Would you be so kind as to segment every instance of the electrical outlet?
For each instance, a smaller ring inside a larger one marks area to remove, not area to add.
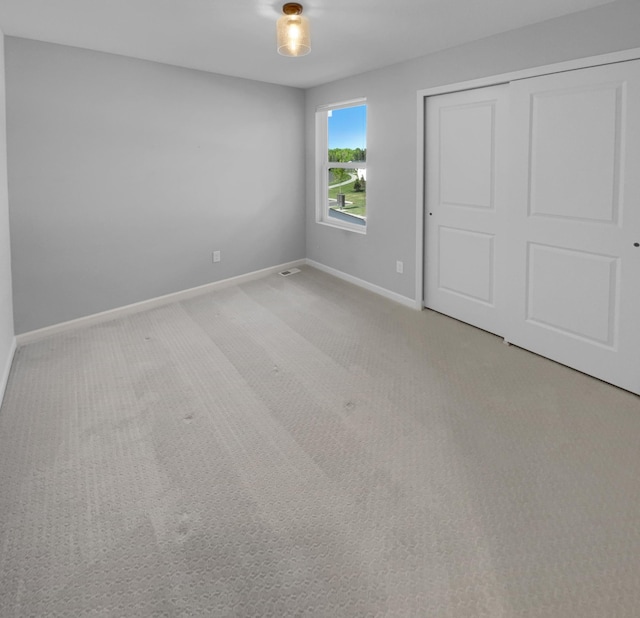
[[[212,262],[215,263],[220,262],[221,260],[221,251],[217,250],[212,253]]]
[[[400,274],[403,274],[403,262],[401,261],[397,261],[396,264],[396,272]]]

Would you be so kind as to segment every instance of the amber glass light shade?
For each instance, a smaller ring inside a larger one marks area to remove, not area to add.
[[[277,20],[277,49],[279,54],[292,57],[303,56],[307,54],[311,51],[310,42],[309,23],[306,17],[301,16],[302,6],[297,3],[288,3],[283,6],[283,15]]]

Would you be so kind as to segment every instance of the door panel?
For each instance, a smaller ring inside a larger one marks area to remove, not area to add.
[[[438,288],[466,297],[473,301],[480,301],[493,306],[493,295],[495,262],[493,258],[493,249],[494,235],[441,226],[439,230],[438,281]]]
[[[508,287],[506,340],[636,393],[640,392],[640,249],[633,244],[640,241],[640,104],[640,62],[634,61],[517,81],[510,84],[510,207],[507,212],[507,275]]]
[[[504,260],[502,230],[505,220],[506,154],[505,147],[507,138],[506,85],[502,85],[427,98],[426,112],[427,151],[426,156],[426,196],[425,306],[500,335],[503,327],[501,292],[499,270]]]
[[[469,99],[469,93],[452,95],[455,104],[438,101],[440,150],[439,154],[440,182],[440,205],[494,209],[493,190],[493,180],[495,175],[493,152],[495,102],[487,99],[483,91],[481,100],[460,104],[459,98]],[[474,97],[478,97],[480,93],[474,91]],[[432,106],[434,101],[429,101]]]
[[[612,348],[614,341],[614,331],[617,312],[616,301],[619,290],[619,258],[529,243],[526,298],[526,318],[527,322],[551,329],[563,334],[579,338],[588,343],[596,343]],[[574,311],[576,305],[583,309],[578,312]]]
[[[621,84],[606,84],[582,88],[554,90],[531,94],[530,171],[531,182],[529,211],[532,216],[551,216],[610,223],[615,223],[617,219],[620,174],[621,134]]]

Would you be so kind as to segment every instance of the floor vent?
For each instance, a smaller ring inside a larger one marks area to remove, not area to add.
[[[300,269],[296,268],[293,268],[279,272],[280,276],[289,276],[300,272]]]

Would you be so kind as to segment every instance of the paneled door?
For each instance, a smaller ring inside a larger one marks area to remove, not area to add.
[[[510,204],[507,213],[507,250],[508,320],[505,338],[512,343],[636,393],[640,393],[640,60],[527,79],[510,83]]]
[[[427,98],[425,125],[426,129],[425,283],[425,306],[501,336],[504,332],[504,277],[500,272],[505,262],[504,231],[506,217],[507,109],[507,84],[435,96]]]

